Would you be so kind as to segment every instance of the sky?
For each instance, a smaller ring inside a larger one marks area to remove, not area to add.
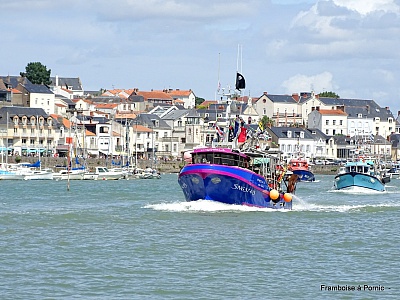
[[[383,107],[389,107],[395,115],[400,109],[399,95],[400,89],[400,0],[156,0],[67,0],[0,0],[2,31],[0,76],[19,75],[30,62],[39,62],[51,70],[51,76],[80,78],[85,90],[137,88],[144,91],[167,89],[192,90],[196,96],[211,100],[218,98],[217,89],[219,85],[225,90],[234,87],[237,70],[243,75],[246,81],[246,87],[241,94],[259,98],[264,92],[281,95],[313,91],[317,94],[326,91],[333,91],[342,98],[374,100]]]

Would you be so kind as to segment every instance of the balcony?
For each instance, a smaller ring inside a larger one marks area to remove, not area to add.
[[[162,137],[158,139],[160,140],[159,141],[163,143],[174,142],[179,142],[179,137]]]

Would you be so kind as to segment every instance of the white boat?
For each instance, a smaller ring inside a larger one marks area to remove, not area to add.
[[[83,179],[86,180],[117,180],[121,179],[125,176],[124,175],[122,171],[112,171],[107,169],[109,168],[105,167],[96,167],[94,172],[86,172]]]
[[[22,180],[20,179],[27,180],[53,180],[53,169],[41,169],[40,167],[41,163],[39,159],[35,164],[24,163],[14,164],[9,165],[6,171],[0,173],[1,174],[0,179],[6,180],[13,179]]]
[[[0,167],[0,180],[22,180],[24,179],[24,175],[19,171],[16,164],[2,164]]]
[[[156,170],[151,168],[142,169],[139,168],[135,169],[134,176],[137,179],[160,179],[161,177],[160,173]]]
[[[126,168],[117,167],[109,169],[109,171],[116,172],[121,172],[122,174],[122,179],[129,179],[129,170]]]
[[[74,169],[70,170],[64,169],[53,174],[53,179],[56,180],[82,180],[84,179],[85,169]]]
[[[28,169],[23,171],[24,179],[25,180],[53,180],[53,171],[50,169],[45,169],[39,170],[41,169],[28,168]]]

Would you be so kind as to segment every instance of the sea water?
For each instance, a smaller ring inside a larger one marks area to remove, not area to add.
[[[165,174],[157,180],[81,181],[71,181],[69,192],[66,181],[1,181],[0,212],[0,299],[400,299],[400,243],[398,238],[400,215],[400,180],[394,179],[387,186],[387,191],[382,193],[355,191],[349,193],[333,190],[333,176],[317,176],[317,182],[298,184],[291,211],[232,206],[206,201],[186,202],[177,181],[177,174]]]

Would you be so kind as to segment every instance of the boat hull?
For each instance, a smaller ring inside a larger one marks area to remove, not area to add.
[[[85,172],[85,171],[81,170],[83,171],[72,171],[70,172],[66,171],[62,171],[58,173],[54,173],[53,175],[53,179],[56,180],[83,180],[83,179]]]
[[[53,180],[53,173],[48,171],[35,171],[25,174],[24,175],[24,180]]]
[[[285,202],[281,194],[276,201],[272,201],[269,195],[270,189],[265,179],[261,176],[249,170],[237,167],[208,164],[193,164],[185,166],[181,171],[178,180],[187,201],[206,200],[210,200],[229,204],[273,208],[279,208],[292,209],[292,202]]]
[[[16,172],[8,171],[0,171],[0,180],[22,180],[24,179],[24,175],[20,173]]]
[[[347,190],[352,188],[357,187],[369,190],[380,191],[385,191],[385,185],[377,178],[371,175],[354,172],[350,172],[348,173],[340,174],[335,177],[334,185],[337,190]]]
[[[298,181],[302,181],[311,182],[315,181],[315,177],[313,173],[311,171],[307,170],[303,170],[297,169],[299,170],[295,170],[291,171],[294,172],[292,173],[298,175]]]

